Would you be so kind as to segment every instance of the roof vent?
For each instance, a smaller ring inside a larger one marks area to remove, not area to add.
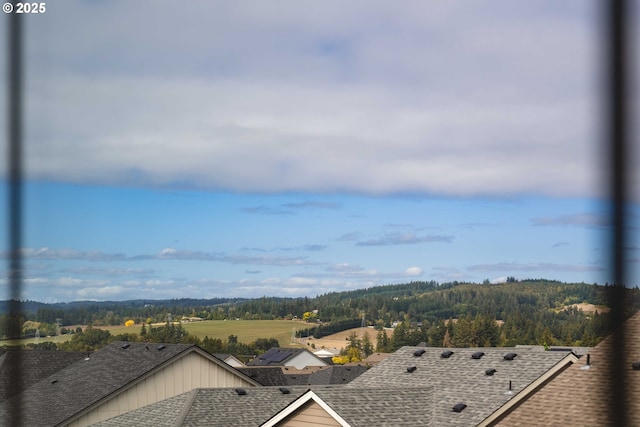
[[[485,374],[488,376],[492,376],[497,372],[496,369],[491,368],[486,370],[485,369]]]
[[[51,381],[51,384],[56,384],[58,381],[58,379],[55,379]]]
[[[463,403],[459,403],[455,405],[452,407],[453,412],[459,413],[463,411],[467,406],[467,405]]]
[[[412,373],[415,371],[416,371],[417,367],[415,366],[411,366],[407,368],[407,372]]]
[[[236,388],[235,391],[238,395],[246,395],[247,393],[245,389],[243,388]]]
[[[471,357],[473,359],[480,359],[486,354],[483,352],[474,352]]]
[[[285,387],[280,387],[279,390],[282,394],[289,394],[291,393],[289,389]]]
[[[507,361],[511,361],[515,359],[517,357],[517,353],[516,353],[511,352],[504,355],[503,359]]]
[[[510,379],[508,390],[503,394],[508,395],[512,395],[514,394],[512,386],[512,382]]]
[[[425,349],[419,349],[415,351],[414,350],[413,356],[415,357],[419,357],[423,355],[426,351]]]
[[[124,349],[128,349],[130,347],[130,343],[126,343],[122,345],[121,348]]]
[[[166,348],[166,347],[163,343],[161,346],[160,344],[157,348],[158,351],[160,351]]]
[[[632,365],[632,369],[635,370],[640,370],[640,362],[633,362]]]
[[[441,353],[441,358],[449,358],[452,354],[453,356],[454,352],[450,350],[446,350]]]
[[[592,367],[591,366],[590,354],[587,354],[587,357],[586,364],[581,367],[580,369],[583,370],[588,370]]]

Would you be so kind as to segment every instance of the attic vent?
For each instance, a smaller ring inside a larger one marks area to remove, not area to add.
[[[279,390],[282,394],[290,394],[290,390],[288,388],[284,387],[280,387]]]
[[[510,352],[510,353],[505,354],[503,358],[507,361],[511,361],[515,359],[517,357],[517,353]]]
[[[452,354],[453,356],[454,352],[450,350],[446,350],[441,353],[441,358],[449,358]]]
[[[423,355],[426,351],[425,349],[419,349],[415,351],[414,350],[413,356],[415,357],[419,357]]]
[[[459,403],[455,405],[452,407],[453,412],[459,413],[463,411],[467,406],[467,405],[463,403]]]
[[[415,371],[416,371],[417,367],[415,366],[411,366],[407,368],[407,372],[412,373]]]
[[[166,348],[166,347],[163,343],[161,346],[160,344],[157,348],[158,351],[160,351]]]
[[[51,384],[55,384],[59,381],[56,379],[55,379],[51,381]]]
[[[235,391],[238,395],[246,395],[247,393],[245,389],[243,388],[236,388]]]
[[[121,348],[124,349],[128,349],[130,346],[130,344],[128,343],[126,343],[122,345]]]
[[[485,369],[485,374],[488,376],[492,376],[497,372],[496,369],[491,368],[486,370]]]
[[[473,359],[480,359],[486,354],[483,352],[474,352],[471,357]]]
[[[635,370],[640,370],[640,362],[633,362],[632,365],[632,369]]]

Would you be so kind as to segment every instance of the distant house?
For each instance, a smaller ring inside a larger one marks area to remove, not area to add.
[[[312,353],[306,349],[294,348],[272,348],[263,354],[259,356],[247,364],[247,366],[290,366],[298,369],[302,369],[309,366],[328,366],[328,363],[317,357]]]
[[[233,355],[231,354],[221,354],[217,353],[213,355],[223,361],[229,365],[236,368],[240,367],[244,367],[245,365],[244,363]]]
[[[291,367],[255,366],[238,368],[241,372],[265,386],[285,386],[308,385],[330,385],[347,384],[363,373],[367,371],[367,367],[363,365],[332,365],[332,366],[298,369]]]
[[[252,387],[260,384],[196,346],[184,344],[155,344],[116,342],[56,372],[13,397],[0,404],[0,425],[11,425],[10,412],[17,405],[25,409],[22,415],[23,424],[30,427],[47,426],[86,426],[199,387]]]

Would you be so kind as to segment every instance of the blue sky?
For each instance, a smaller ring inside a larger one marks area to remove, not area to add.
[[[605,283],[609,279],[604,156],[599,144],[603,136],[601,70],[597,3],[588,1],[480,2],[275,1],[192,2],[180,5],[163,1],[117,2],[88,1],[48,2],[46,14],[26,16],[25,133],[26,170],[24,232],[25,298],[49,302],[84,299],[115,300],[141,298],[299,296],[418,280],[499,281],[508,276]],[[636,204],[632,205],[627,260],[636,285],[640,260]]]

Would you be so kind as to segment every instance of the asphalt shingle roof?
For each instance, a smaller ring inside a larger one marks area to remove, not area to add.
[[[609,371],[614,350],[610,336],[595,347],[588,353],[591,364],[589,369],[584,369],[587,364],[587,356],[582,356],[579,361],[557,376],[507,415],[504,419],[495,424],[501,427],[512,426],[527,426],[531,425],[542,426],[577,425],[587,427],[609,425],[610,421],[608,414],[610,379]],[[626,381],[626,390],[629,425],[640,426],[640,370],[633,370],[631,364],[640,361],[640,313],[637,313],[626,322],[623,329],[626,339],[625,357]]]
[[[86,358],[87,352],[74,352],[52,351],[35,350],[31,351],[21,350],[7,350],[0,357],[0,401],[3,401],[16,395],[47,377],[81,359]],[[16,369],[17,367],[21,375],[17,382],[14,382],[15,378],[11,375],[11,371]]]
[[[22,393],[0,404],[0,425],[6,425],[12,403],[18,402],[23,407],[23,422],[25,426],[33,427],[57,425],[65,420],[182,353],[191,350],[196,346],[184,344],[165,344],[163,350],[158,350],[159,344],[129,343],[128,348],[123,348],[124,342],[115,342],[89,356],[88,360],[82,359],[72,364],[37,383]],[[46,417],[42,413],[29,408],[46,408]]]
[[[128,427],[134,425],[140,427],[153,427],[161,425],[170,425],[186,427],[214,426],[219,427],[241,427],[260,426],[303,395],[310,389],[353,427],[369,426],[430,426],[433,409],[433,393],[431,387],[392,389],[384,388],[360,389],[350,389],[340,386],[313,386],[311,387],[289,387],[290,394],[284,394],[276,387],[262,387],[246,389],[246,395],[240,396],[232,389],[201,389],[166,400],[96,424],[95,427]],[[181,418],[177,419],[174,414],[181,414]]]
[[[286,368],[273,366],[247,367],[235,368],[264,386],[282,386],[305,385],[331,385],[346,384],[363,373],[367,371],[368,367],[361,365],[353,365],[347,366],[334,365],[325,367],[315,367],[305,372],[307,370],[291,370]]]
[[[459,426],[468,426],[477,425],[554,367],[558,367],[569,359],[576,360],[570,352],[548,352],[509,348],[458,348],[450,349],[455,353],[448,358],[441,358],[442,348],[403,347],[391,356],[361,375],[344,387],[351,388],[394,387],[416,387],[427,384],[433,386],[435,398],[434,414],[436,425]],[[458,403],[463,403],[468,406],[460,413],[454,413],[451,408]],[[503,356],[511,351],[519,355],[512,361],[504,360]],[[484,356],[479,359],[471,359],[474,352],[483,352]],[[425,352],[419,357],[413,356],[416,349]],[[511,382],[513,394],[505,395]],[[487,369],[496,369],[492,376],[486,374]],[[409,367],[415,367],[414,372],[407,372]]]

